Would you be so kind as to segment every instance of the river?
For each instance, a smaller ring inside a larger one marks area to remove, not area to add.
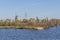
[[[20,29],[0,29],[0,40],[59,40],[60,38],[60,26],[57,26],[49,29],[43,30],[32,30]]]

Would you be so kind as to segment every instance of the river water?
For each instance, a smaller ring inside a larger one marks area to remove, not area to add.
[[[31,30],[19,29],[0,29],[0,40],[60,40],[60,26],[58,26],[45,30]]]

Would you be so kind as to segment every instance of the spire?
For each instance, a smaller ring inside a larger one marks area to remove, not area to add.
[[[15,12],[15,21],[19,20],[18,19],[17,12]]]
[[[25,12],[25,19],[27,19],[27,12]]]

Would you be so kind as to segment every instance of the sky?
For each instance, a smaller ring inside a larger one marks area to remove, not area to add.
[[[6,19],[4,18],[14,19],[14,18],[16,15],[21,19],[25,18],[25,12],[27,14],[27,18],[35,18],[37,16],[40,18],[47,18],[45,17],[52,18],[60,18],[60,0],[0,0],[0,19]]]

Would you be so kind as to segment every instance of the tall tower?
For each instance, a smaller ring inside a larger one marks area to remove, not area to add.
[[[27,19],[27,12],[25,12],[25,19]]]
[[[18,19],[18,16],[15,16],[15,23]]]
[[[15,12],[15,21],[19,20],[18,19],[17,12]]]

